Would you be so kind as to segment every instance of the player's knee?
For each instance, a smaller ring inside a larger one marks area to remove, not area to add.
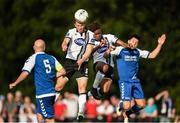
[[[137,103],[138,107],[143,109],[146,105],[144,100],[143,102],[142,100],[142,102]]]
[[[55,88],[56,91],[61,91],[63,87],[64,86],[56,85]]]
[[[43,123],[44,121],[44,119],[42,115],[38,113],[37,114],[37,118],[38,122]]]
[[[102,71],[103,69],[103,73],[106,73],[108,71],[109,67],[108,65],[104,65]]]
[[[124,102],[123,105],[124,110],[128,110],[132,107],[131,106],[130,102]]]

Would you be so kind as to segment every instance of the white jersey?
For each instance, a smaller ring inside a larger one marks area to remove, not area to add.
[[[106,63],[112,66],[113,67],[114,67],[113,56],[115,55],[111,55],[107,58],[104,58],[103,56],[106,51],[109,47],[110,46],[115,44],[118,39],[118,38],[113,35],[109,34],[106,34],[102,35],[102,38],[107,41],[106,45],[105,45],[102,47],[98,49],[94,52],[93,57],[94,63],[99,62],[99,61],[102,62]],[[95,47],[97,47],[100,43],[99,41],[95,41]]]
[[[70,40],[66,56],[66,58],[74,60],[78,60],[81,59],[86,50],[87,45],[90,44],[94,45],[95,39],[93,37],[93,32],[92,32],[88,30],[85,32],[81,33],[77,32],[76,28],[72,28],[74,29],[70,29],[67,33],[65,37],[65,38],[69,38]]]

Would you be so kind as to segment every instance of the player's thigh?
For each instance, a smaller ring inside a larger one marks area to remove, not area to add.
[[[141,84],[140,82],[136,82],[138,83],[133,83],[133,87],[132,94],[134,99],[144,99],[144,93],[142,89]]]
[[[141,85],[140,81],[139,83],[134,83],[133,90],[133,96],[135,100],[135,102],[138,106],[143,107],[145,106],[144,93],[141,86]]]
[[[132,83],[123,81],[119,81],[119,82],[120,96],[122,101],[131,101],[132,99]]]
[[[68,79],[69,81],[70,79],[76,71],[78,67],[77,63],[76,62],[76,61],[68,59],[66,59],[66,61],[64,65],[64,68],[66,72],[66,75],[65,75]]]
[[[105,74],[104,78],[110,79],[113,80],[114,74],[114,70],[112,66],[109,66],[109,68],[107,72]]]
[[[76,77],[77,79],[83,77],[89,78],[88,77],[88,63],[86,62],[84,62],[81,66],[79,70],[76,71]]]
[[[49,97],[45,97],[36,99],[37,105],[37,113],[43,115],[41,116],[45,119],[52,119],[54,116],[54,109],[53,105],[54,107],[54,102],[55,96],[51,96]]]

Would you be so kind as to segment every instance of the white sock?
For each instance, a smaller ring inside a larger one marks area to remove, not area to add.
[[[60,95],[60,92],[56,92],[55,98],[55,102],[56,102]]]
[[[84,114],[85,107],[86,99],[86,94],[80,94],[78,99],[79,105],[79,112]]]
[[[105,75],[101,72],[99,70],[96,74],[96,76],[93,84],[93,88],[98,88],[98,87],[102,80]]]

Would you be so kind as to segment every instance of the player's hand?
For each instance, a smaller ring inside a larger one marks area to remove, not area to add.
[[[56,73],[56,76],[57,78],[62,76],[66,74],[66,72],[64,68],[62,69]]]
[[[166,35],[164,34],[162,35],[160,35],[162,36],[158,38],[158,43],[161,45],[163,45],[166,39]]]
[[[101,39],[101,41],[99,45],[101,46],[99,47],[104,47],[102,46],[106,45],[107,42],[105,41],[107,40]]]
[[[112,45],[110,47],[109,45],[109,50],[110,52],[114,50],[115,50],[116,47]]]
[[[66,52],[68,48],[67,45],[62,45],[62,51],[65,52]]]
[[[84,61],[83,59],[79,59],[77,62],[78,66],[78,69],[79,71],[82,64]]]
[[[15,87],[17,85],[15,83],[11,83],[10,85],[9,83],[9,89],[11,89]]]

